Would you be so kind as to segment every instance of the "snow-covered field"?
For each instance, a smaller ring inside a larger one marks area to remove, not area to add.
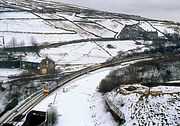
[[[6,80],[8,76],[18,75],[22,73],[23,73],[24,70],[18,69],[8,69],[0,68],[0,81],[2,81]]]
[[[8,69],[0,68],[0,74],[3,78],[4,77],[12,75],[16,75],[21,73],[25,70],[17,69]]]
[[[176,32],[176,28],[179,28],[177,26],[171,25],[161,22],[152,22],[151,24],[156,28],[162,32],[166,34],[169,33],[175,33]]]
[[[100,81],[108,74],[110,70],[108,69],[103,69],[83,76],[79,78],[68,83],[68,86],[63,87],[53,94],[49,96],[34,108],[34,110],[41,110],[46,111],[46,108],[47,110],[49,104],[52,103],[54,102],[54,106],[56,106],[56,107],[58,111],[58,121],[57,126],[96,126],[94,125],[103,126],[114,126],[118,124],[113,120],[113,119],[110,113],[106,111],[103,96],[99,93],[97,91],[97,85],[98,87]],[[55,102],[53,101],[55,97]],[[56,97],[54,96],[57,95]]]
[[[57,42],[73,40],[78,39],[94,38],[101,37],[110,37],[114,38],[123,28],[125,25],[129,25],[138,24],[138,21],[137,21],[130,19],[120,19],[116,18],[108,19],[102,17],[98,20],[98,14],[95,19],[86,16],[82,14],[70,13],[65,12],[61,12],[49,14],[34,14],[26,12],[3,12],[5,13],[0,13],[0,36],[4,36],[5,44],[5,45],[9,43],[13,37],[15,37],[18,44],[19,43],[23,41],[24,41],[25,45],[31,45],[31,39],[32,37],[37,41],[35,42],[39,44],[50,43],[48,44]],[[158,22],[150,22],[153,26],[163,32],[173,33],[179,29],[179,27],[175,25],[165,24]],[[141,27],[145,30],[150,31],[154,31],[155,29],[145,21],[141,21],[139,25]],[[161,32],[158,36],[162,36]]]
[[[7,19],[11,18],[20,19],[36,19],[37,17],[32,14],[31,14],[27,12],[3,12],[5,13],[1,13],[0,16],[1,19]]]
[[[101,42],[95,42],[97,43],[92,42],[88,42],[76,44],[72,44],[61,46],[56,48],[44,49],[40,51],[40,55],[44,57],[46,57],[47,56],[55,61],[57,65],[60,64],[89,64],[100,63],[104,62],[112,56],[116,56],[118,51],[125,51],[129,50],[134,49],[137,47],[142,47],[142,45],[136,45],[134,41],[129,40],[125,41],[119,41]],[[108,48],[107,45],[110,44],[115,48]],[[111,55],[111,56],[106,52],[107,50]],[[105,49],[106,51],[102,50]]]

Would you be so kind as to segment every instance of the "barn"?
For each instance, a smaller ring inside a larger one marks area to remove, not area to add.
[[[47,74],[53,74],[55,71],[55,62],[47,57],[45,58],[37,57],[35,57],[31,56],[33,57],[27,56],[29,57],[22,58],[21,64],[21,68],[24,69],[31,70],[29,71],[37,72],[37,73],[42,75]]]
[[[129,39],[142,39],[144,30],[137,25],[136,24],[134,25],[125,25],[125,27],[123,28],[118,36],[118,38],[122,39],[126,39],[124,40]]]
[[[158,32],[156,31],[146,31],[140,27],[136,24],[132,25],[125,25],[125,26],[121,31],[119,35],[118,34],[117,38],[127,40],[134,39],[138,39],[151,40],[158,39]]]

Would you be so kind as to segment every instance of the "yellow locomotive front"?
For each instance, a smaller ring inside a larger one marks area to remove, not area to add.
[[[47,96],[49,94],[49,90],[48,87],[44,87],[42,90],[43,94]]]

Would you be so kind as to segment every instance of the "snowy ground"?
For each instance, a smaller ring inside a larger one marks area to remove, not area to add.
[[[94,15],[95,18],[88,18],[89,15],[78,14],[66,12],[51,13],[47,14],[38,14],[39,16],[26,12],[2,12],[0,15],[0,43],[1,45],[4,37],[5,45],[10,45],[10,42],[15,36],[17,45],[22,45],[20,44],[28,45],[32,45],[32,37],[37,44],[49,44],[66,41],[92,38],[103,37],[115,37],[122,29],[126,25],[138,24],[138,21],[133,20],[129,19],[122,19],[113,17],[108,19],[105,17],[97,15],[98,16]],[[103,98],[100,94],[96,92],[96,88],[101,80],[109,71],[110,70],[90,76],[85,76],[79,80],[74,81],[70,83],[68,87],[65,87],[66,92],[64,94],[61,89],[57,94],[57,99],[61,102],[56,102],[59,113],[63,116],[59,116],[59,120],[58,125],[62,126],[62,125],[66,126],[70,125],[79,126],[90,126],[94,125],[107,126],[112,126],[116,125],[109,113],[106,112],[104,108],[104,102]],[[89,65],[103,62],[110,58],[111,56],[101,48],[98,46],[100,46],[107,50],[112,56],[116,55],[118,51],[125,51],[133,49],[140,46],[135,45],[135,42],[130,40],[131,41],[120,41],[98,42],[91,42],[67,45],[61,46],[56,48],[44,49],[40,51],[40,55],[43,57],[47,56],[55,61],[57,66],[61,69],[61,65],[68,64],[72,65],[72,67],[68,66],[66,70],[68,69],[72,70],[81,68]],[[157,22],[151,22],[153,26],[159,29],[163,32],[172,32],[173,34],[175,28],[179,29],[179,26],[174,26],[168,27],[168,25]],[[0,69],[0,79],[3,79],[10,75],[16,74],[20,72],[19,70],[10,70]],[[145,22],[141,22],[140,26],[146,30],[150,31],[155,30],[149,24]],[[52,102],[55,93],[52,97],[48,97],[46,102],[49,104],[48,100]],[[107,48],[107,44],[111,44],[114,48],[113,49]],[[29,57],[33,54],[28,54]]]
[[[118,90],[118,94],[117,91],[111,91],[113,92],[107,94],[108,97],[114,104],[125,116],[125,120],[126,120],[125,124],[122,125],[125,126],[135,126],[140,125],[145,126],[143,125],[154,126],[175,126],[179,124],[180,124],[180,96],[180,87],[162,87],[164,86],[155,87],[151,88],[151,93],[152,94],[148,95],[148,88],[140,85],[132,85],[138,89],[136,89],[132,91],[128,91],[128,90],[129,85],[123,86]]]
[[[18,44],[23,42],[27,45],[31,45],[31,38],[34,38],[38,44],[53,43],[57,42],[73,40],[78,39],[95,38],[100,37],[110,37],[114,38],[117,34],[121,32],[121,31],[125,25],[131,25],[136,24],[139,22],[134,20],[128,19],[121,19],[113,17],[112,19],[105,19],[101,18],[97,15],[95,19],[84,16],[86,15],[81,14],[62,12],[55,13],[49,14],[39,14],[35,15],[31,13],[25,12],[5,12],[0,14],[0,25],[3,27],[0,27],[0,36],[4,36],[5,45],[8,45],[12,38],[15,37]],[[162,22],[150,22],[154,27],[165,33],[173,33],[179,30],[179,26],[170,24],[166,24]],[[144,21],[141,21],[139,26],[145,30],[150,31],[156,31],[151,25]],[[163,36],[160,32],[158,36]],[[60,18],[62,20],[56,20]],[[89,21],[89,23],[86,22]]]
[[[18,75],[22,73],[24,70],[20,69],[8,69],[0,68],[0,81],[5,81],[3,80],[7,79],[8,76]]]
[[[56,63],[57,64],[87,64],[100,63],[104,62],[110,58],[112,57],[106,52],[103,49],[107,50],[112,56],[116,56],[118,51],[125,51],[137,48],[138,47],[142,47],[142,45],[136,45],[134,41],[130,40],[128,42],[128,40],[126,41],[119,41],[103,42],[99,42],[93,43],[95,42],[90,42],[75,44],[66,45],[55,48],[45,49],[40,51],[40,55],[44,57],[48,56],[49,58],[53,59]],[[108,43],[109,44],[110,44],[115,48],[107,48]],[[101,47],[97,46],[100,45]]]
[[[55,95],[57,95],[55,101],[55,105],[57,108],[59,116],[58,118],[58,122],[57,126],[109,126],[113,126],[117,125],[115,121],[113,119],[110,113],[106,111],[105,106],[104,100],[102,95],[96,91],[97,86],[98,86],[100,81],[108,74],[110,70],[108,69],[105,69],[97,71],[95,73],[91,73],[83,76],[75,80],[68,83],[68,86],[64,87],[64,93],[62,88],[54,94],[53,94],[49,96],[43,101],[34,108],[34,110],[46,110],[48,105],[54,101]]]

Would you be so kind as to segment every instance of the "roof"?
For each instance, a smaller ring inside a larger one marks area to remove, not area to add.
[[[30,62],[35,63],[41,63],[43,59],[46,59],[41,57],[35,56],[27,56],[23,58],[22,57],[22,61]]]
[[[144,32],[145,30],[137,25],[138,24],[133,24],[135,25],[125,25],[121,32],[126,29],[131,30],[135,30],[139,31],[139,30]]]

